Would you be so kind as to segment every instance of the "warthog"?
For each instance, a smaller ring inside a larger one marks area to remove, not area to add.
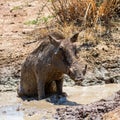
[[[52,82],[54,81],[56,84],[56,91],[58,94],[62,94],[63,80],[63,74],[66,74],[70,76],[74,81],[82,80],[86,70],[85,69],[83,70],[78,62],[78,60],[76,54],[75,43],[78,37],[78,33],[77,33],[72,36],[72,37],[68,39],[64,39],[64,37],[56,34],[52,34],[48,36],[49,38],[48,40],[41,42],[41,43],[38,48],[33,51],[26,59],[26,60],[22,66],[21,71],[21,79],[20,84],[18,90],[18,95],[21,96],[33,96],[38,95],[38,99],[42,99],[46,97],[47,92],[49,93],[50,91],[48,90],[52,89]]]

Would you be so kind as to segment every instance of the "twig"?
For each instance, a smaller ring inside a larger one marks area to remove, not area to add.
[[[88,14],[88,11],[90,7],[91,3],[89,3],[89,4],[86,11],[84,18],[84,20],[85,22],[83,23],[86,23],[86,19]]]
[[[36,42],[40,40],[35,40],[33,41],[27,42],[23,44],[23,48],[24,47],[29,44],[35,43]]]

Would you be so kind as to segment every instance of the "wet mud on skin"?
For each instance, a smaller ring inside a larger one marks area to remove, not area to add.
[[[17,97],[17,93],[15,92],[4,92],[0,93],[0,120],[34,120],[32,119],[39,120],[51,120],[55,119],[55,115],[57,107],[58,108],[65,108],[66,106],[71,107],[80,106],[78,105],[84,104],[88,104],[92,103],[101,99],[104,99],[111,95],[115,92],[119,90],[120,90],[120,85],[118,84],[108,84],[110,85],[106,85],[85,87],[76,86],[72,87],[64,87],[64,90],[68,95],[66,99],[63,97],[59,99],[56,99],[57,103],[51,103],[54,102],[54,101],[50,101],[51,100],[49,99],[53,97],[55,101],[55,97],[54,95],[54,97],[52,96],[43,100],[39,101],[34,98],[22,100],[22,99]],[[50,102],[48,102],[49,100]]]

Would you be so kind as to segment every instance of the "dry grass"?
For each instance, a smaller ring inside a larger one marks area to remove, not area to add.
[[[61,32],[65,37],[66,38],[70,37],[73,33],[75,33],[79,31],[79,27],[76,26],[72,23],[68,25],[69,24],[65,23],[61,26],[62,25],[58,24],[57,25],[55,29],[55,31],[59,32],[57,33]]]
[[[67,23],[72,23],[76,24],[80,26],[83,25],[92,26],[97,23],[100,19],[104,21],[106,21],[107,18],[111,18],[115,12],[115,10],[119,8],[120,1],[118,0],[104,0],[99,6],[95,0],[56,0],[52,0],[52,11],[53,16],[55,16],[58,22],[62,24]]]
[[[56,28],[57,30],[55,31],[61,32],[67,37],[72,36],[70,35],[78,31],[81,32],[81,31],[85,31],[84,34],[84,40],[88,40],[88,38],[91,42],[91,40],[99,42],[98,41],[98,36],[103,36],[107,34],[110,34],[110,21],[114,19],[111,19],[117,16],[118,15],[119,17],[120,0],[51,0],[52,6],[52,15],[55,17],[58,24]]]
[[[47,1],[44,6],[48,8],[51,13],[50,16],[52,16],[52,20],[50,21],[49,22],[48,18],[44,19],[45,22],[47,27],[46,28],[46,29],[42,31],[40,30],[43,36],[53,31],[60,33],[62,33],[65,37],[66,38],[70,37],[73,34],[79,31],[79,32],[83,34],[83,35],[80,36],[80,40],[83,41],[90,41],[96,43],[100,40],[101,40],[101,37],[107,35],[105,34],[110,34],[110,22],[111,18],[115,18],[113,17],[119,13],[115,11],[117,10],[118,11],[120,4],[120,0],[50,0],[49,3],[50,4],[46,4],[49,1]],[[38,34],[40,33],[39,31]]]
[[[80,24],[87,19],[91,20],[93,20],[88,18],[90,17],[94,18],[94,13],[95,15],[94,11],[96,11],[95,1],[94,3],[93,1],[95,0],[88,0],[84,1],[76,0],[58,0],[57,2],[53,1],[52,0],[52,5],[53,15],[56,16],[58,22],[61,23],[69,23],[71,22],[76,24]]]

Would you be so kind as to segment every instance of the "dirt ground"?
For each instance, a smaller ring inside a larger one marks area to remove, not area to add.
[[[41,120],[52,119],[51,116],[59,106],[55,106],[50,102],[53,102],[49,99],[50,103],[43,101],[39,101],[32,101],[22,100],[16,97],[16,89],[20,79],[20,71],[21,65],[25,59],[27,55],[37,47],[42,39],[46,33],[46,27],[44,23],[44,17],[49,15],[49,11],[46,7],[42,7],[46,4],[45,0],[0,0],[0,115],[3,119],[0,118],[2,120],[6,117],[5,119],[6,120],[10,119],[11,114],[15,115],[11,120],[15,119],[17,114],[17,120],[22,120],[24,118],[24,114],[30,119],[34,119],[31,117],[36,117],[36,120],[40,118],[39,114],[43,114]],[[120,23],[120,19],[113,22],[111,31],[112,31],[111,35],[109,36],[100,37],[98,44],[94,44],[94,40],[92,45],[86,47],[86,44],[84,44],[84,39],[79,45],[79,56],[85,60],[88,65],[88,69],[87,73],[83,82],[78,84],[83,86],[96,85],[103,85],[102,87],[99,86],[95,87],[93,86],[94,90],[89,93],[91,87],[83,87],[82,90],[79,87],[65,88],[68,93],[71,89],[73,90],[69,95],[73,95],[70,99],[70,104],[75,104],[76,103],[83,104],[87,104],[101,99],[107,97],[113,93],[119,90],[120,76]],[[112,114],[119,113],[119,107],[116,110],[105,115],[107,120]],[[39,105],[44,104],[43,107],[48,106],[50,110],[46,111],[46,108],[45,110],[40,107],[36,110],[35,106]],[[83,34],[87,31],[81,31],[79,37],[79,41],[81,41],[83,37]],[[35,22],[39,16],[42,19],[38,26]],[[116,84],[109,85],[105,87],[104,86],[105,83],[118,83]],[[116,115],[111,117],[111,120],[117,120]],[[82,99],[77,100],[80,93]],[[94,92],[96,92],[94,96],[90,96]],[[48,119],[45,115],[47,111],[48,115]],[[84,98],[86,94],[90,97]],[[24,104],[28,105],[29,107],[24,107]],[[53,108],[53,113],[49,111]],[[10,113],[12,109],[15,113]],[[47,3],[49,6],[50,2]],[[3,100],[6,99],[6,102]],[[70,84],[71,86],[71,81]],[[112,88],[113,85],[113,90]],[[21,106],[22,103],[22,108]],[[20,106],[20,110],[19,109]]]
[[[30,44],[26,44],[34,41],[37,39],[33,36],[37,36],[38,33],[42,36],[39,32],[34,32],[34,30],[36,31],[46,26],[44,25],[39,25],[39,27],[35,24],[29,23],[31,21],[33,21],[37,19],[39,11],[45,3],[45,2],[38,0],[34,1],[30,0],[26,1],[22,0],[1,0],[0,3],[0,79],[1,79],[0,83],[2,84],[0,88],[0,91],[9,90],[7,91],[12,90],[16,87],[18,79],[20,76],[20,68],[23,61],[28,54],[35,48],[36,48],[39,42],[37,42]],[[46,17],[49,12],[45,8],[45,12],[41,12],[42,15]],[[31,34],[32,32],[32,37],[29,35],[27,34]],[[27,23],[29,24],[24,24]]]
[[[46,5],[46,1],[42,1],[38,0],[35,1],[31,0],[26,1],[20,0],[1,0],[0,3],[0,84],[0,91],[7,91],[14,90],[15,92],[20,76],[20,68],[27,55],[36,48],[43,39],[47,33],[46,32],[46,24],[42,21],[44,17],[50,14],[48,9],[44,6]],[[87,32],[90,33],[88,36],[91,36],[92,33],[88,30],[81,31],[79,37],[79,42],[78,47],[80,51],[79,52],[80,59],[83,58],[83,60],[87,63],[88,67],[87,73],[83,82],[78,84],[85,86],[97,84],[114,83],[120,83],[120,34],[119,36],[120,30],[120,22],[119,18],[118,20],[113,22],[111,26],[112,26],[111,31],[112,31],[110,37],[109,36],[105,36],[97,38],[97,44],[96,44],[94,39],[89,41],[85,43],[83,39],[83,37]],[[34,22],[35,21],[36,21],[38,17],[41,18],[39,25]],[[47,2],[47,5],[50,6],[50,2]],[[100,28],[104,31],[101,34],[105,32],[103,28]],[[91,46],[88,42],[92,42]],[[91,37],[88,38],[91,39]]]
[[[0,84],[0,91],[9,91],[14,90],[15,92],[20,76],[20,67],[27,55],[37,47],[42,39],[47,34],[45,30],[45,23],[44,25],[42,21],[38,25],[33,22],[39,17],[42,19],[50,14],[48,9],[46,7],[42,7],[46,4],[46,1],[36,0],[37,1],[29,0],[25,1],[21,0],[1,0],[0,3]],[[114,83],[120,83],[120,34],[119,36],[120,30],[120,19],[117,20],[113,22],[112,21],[111,35],[97,38],[98,44],[94,45],[95,39],[94,41],[94,36],[90,37],[92,33],[88,30],[87,30],[80,32],[79,42],[78,46],[80,59],[83,58],[86,62],[88,66],[88,71],[83,82],[78,84],[85,86],[97,84]],[[83,37],[87,32],[87,31],[91,33],[88,36],[91,41],[88,41],[88,44],[84,42]],[[104,33],[104,29],[102,27],[101,29],[102,33]],[[94,42],[90,46],[89,43],[90,42]],[[47,2],[48,6],[49,6],[50,2]]]

